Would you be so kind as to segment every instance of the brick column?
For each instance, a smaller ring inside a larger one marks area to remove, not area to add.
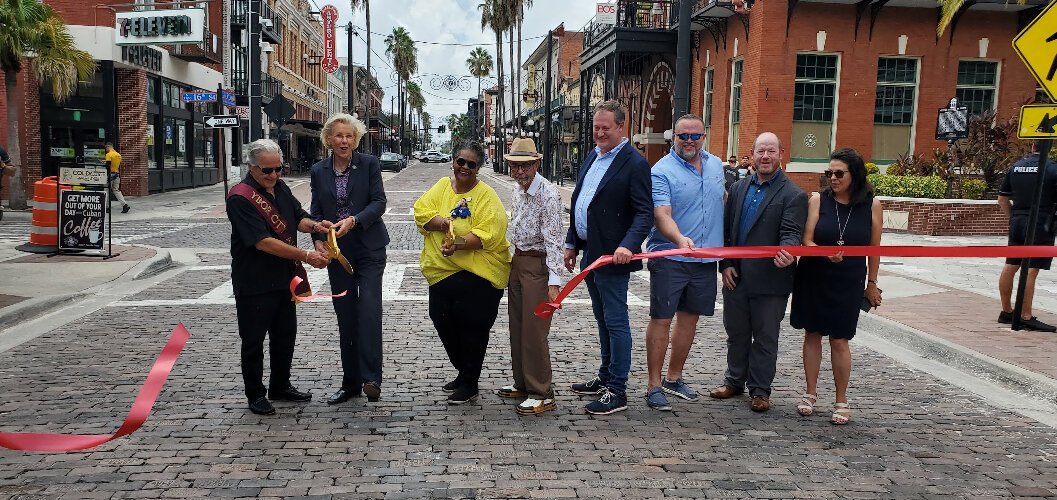
[[[126,195],[143,196],[148,194],[147,143],[146,74],[144,70],[115,68],[116,93],[118,114],[118,139],[117,150],[122,156],[122,162],[120,167],[121,189]]]
[[[24,59],[23,68],[21,72],[24,101],[24,106],[20,120],[21,128],[20,132],[22,159],[22,177],[28,200],[32,200],[34,193],[34,183],[42,178],[42,164],[40,110],[40,84],[32,70],[29,61]]]

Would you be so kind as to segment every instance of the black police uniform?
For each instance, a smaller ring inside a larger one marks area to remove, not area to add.
[[[227,214],[232,226],[231,248],[232,262],[232,278],[241,346],[241,362],[246,394],[250,402],[267,395],[263,382],[263,346],[266,333],[270,336],[270,388],[272,392],[284,390],[290,386],[290,374],[297,329],[295,307],[289,287],[294,274],[295,262],[258,250],[254,245],[267,237],[279,238],[249,200],[241,196],[230,196],[227,200]],[[294,227],[303,219],[310,217],[282,179],[276,182],[273,196],[263,189],[250,175],[242,181],[255,189],[275,207],[286,223]]]
[[[1008,244],[1012,246],[1024,245],[1026,241],[1030,210],[1032,206],[1038,171],[1039,154],[1035,153],[1027,156],[1012,165],[1007,171],[999,194],[1011,198],[1013,204],[1008,233]],[[1057,162],[1050,160],[1047,164],[1035,235],[1035,245],[1054,245],[1055,237],[1052,231],[1055,203],[1057,199]],[[1029,258],[1029,267],[1046,270],[1050,269],[1052,258]],[[1008,258],[1005,263],[1013,265],[1021,265],[1021,258]]]

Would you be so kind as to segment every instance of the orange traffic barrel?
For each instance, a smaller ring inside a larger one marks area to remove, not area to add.
[[[57,177],[51,175],[34,183],[34,204],[32,212],[32,224],[28,244],[17,247],[18,250],[34,253],[50,253],[58,250]],[[70,186],[63,185],[64,189]]]

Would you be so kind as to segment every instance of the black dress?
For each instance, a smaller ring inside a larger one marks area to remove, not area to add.
[[[791,325],[796,328],[840,339],[852,339],[855,334],[866,281],[866,257],[844,257],[840,263],[834,263],[825,257],[801,257],[796,269],[791,311]],[[866,246],[870,244],[872,231],[872,197],[853,207],[837,203],[829,193],[820,193],[819,217],[814,232],[814,242],[821,246],[837,245],[842,238],[845,246]]]

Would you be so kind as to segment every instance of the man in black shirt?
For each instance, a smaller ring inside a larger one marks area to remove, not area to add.
[[[1038,170],[1039,156],[1033,143],[1033,153],[1013,164],[1007,171],[999,192],[998,205],[1009,218],[1008,245],[1026,245],[1030,210],[1032,206]],[[1057,162],[1048,159],[1034,240],[1034,245],[1053,245],[1055,240],[1052,227],[1057,197]],[[1032,304],[1038,270],[1050,268],[1052,258],[1029,258],[1028,263],[1028,276],[1024,294],[1021,326],[1024,330],[1055,332],[1057,327],[1042,322],[1032,315]],[[1011,302],[1015,274],[1020,270],[1021,258],[1008,258],[999,278],[999,287],[1002,310],[998,319],[998,323],[1011,324],[1013,319],[1013,306]]]
[[[317,222],[312,220],[288,187],[279,177],[283,162],[281,150],[273,140],[261,139],[248,145],[247,162],[250,174],[242,181],[243,186],[235,185],[227,199],[227,214],[232,226],[231,252],[232,256],[232,277],[241,346],[242,371],[249,408],[253,413],[265,415],[275,414],[275,410],[268,399],[304,402],[311,400],[311,393],[298,391],[290,383],[290,373],[297,328],[295,307],[289,287],[299,260],[321,269],[329,263],[329,257],[314,251],[301,249],[296,246],[296,231],[324,233],[333,225],[328,221]],[[263,346],[266,333],[270,336],[270,354],[271,364],[270,387],[266,392],[263,382]],[[292,230],[287,224],[296,224],[296,230]]]
[[[738,169],[737,157],[733,156],[730,156],[727,163],[723,166],[725,182],[725,189],[729,192],[731,186],[738,180],[740,176]]]

